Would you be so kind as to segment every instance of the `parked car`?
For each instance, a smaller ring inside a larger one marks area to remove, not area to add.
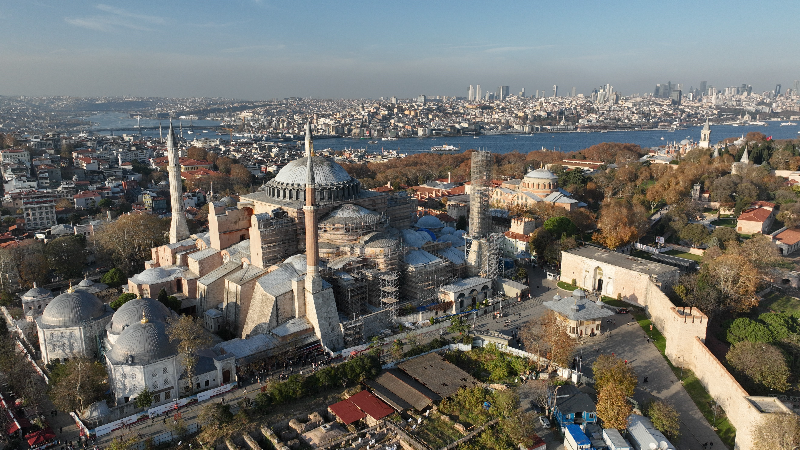
[[[540,416],[539,419],[540,424],[544,427],[546,428],[550,428],[551,426],[550,421],[544,416]]]
[[[620,308],[618,309],[617,310],[617,314],[625,314],[629,313],[629,310],[626,308]]]

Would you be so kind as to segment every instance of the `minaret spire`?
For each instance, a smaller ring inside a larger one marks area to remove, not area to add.
[[[169,182],[171,202],[171,212],[170,243],[176,243],[188,238],[189,234],[184,208],[182,196],[181,174],[178,150],[175,144],[175,136],[171,120],[167,140],[168,166],[169,176]]]
[[[306,199],[304,208],[305,218],[307,269],[305,281],[307,292],[314,293],[320,291],[322,287],[321,279],[318,273],[318,235],[316,217],[315,192],[315,184],[313,166],[313,160],[314,154],[310,123],[311,122],[307,122],[306,127],[305,146],[307,161],[306,184]]]

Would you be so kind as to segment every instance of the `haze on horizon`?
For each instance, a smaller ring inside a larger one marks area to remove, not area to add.
[[[496,90],[498,85],[509,85],[511,92],[544,90],[551,96],[554,83],[562,94],[574,88],[584,94],[608,82],[623,95],[651,92],[656,83],[682,83],[685,90],[703,80],[719,88],[747,83],[757,92],[772,90],[778,82],[788,89],[799,76],[800,32],[795,22],[800,15],[800,2],[776,1],[639,2],[634,0],[546,2],[403,1],[300,2],[258,0],[204,1],[79,1],[37,0],[0,5],[0,95],[223,97],[256,100],[287,97],[346,98],[410,97],[421,95],[466,96],[468,85],[480,84],[484,92]]]

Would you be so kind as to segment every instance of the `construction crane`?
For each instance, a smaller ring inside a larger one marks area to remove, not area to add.
[[[234,130],[235,129],[229,128],[221,127],[222,130],[229,132],[230,142],[231,146],[233,143],[232,134]]]

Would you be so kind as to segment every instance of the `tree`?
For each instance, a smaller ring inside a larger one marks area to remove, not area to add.
[[[565,236],[568,237],[574,236],[578,230],[574,223],[569,218],[562,216],[557,217],[551,217],[544,222],[543,227],[548,232],[557,239],[559,239]]]
[[[595,388],[599,392],[609,386],[614,385],[621,389],[623,394],[627,397],[632,396],[638,381],[637,377],[631,366],[618,357],[605,354],[601,354],[597,359],[592,366],[595,380]]]
[[[172,310],[176,312],[180,312],[181,306],[181,301],[176,298],[178,297],[168,295],[165,289],[166,288],[162,288],[159,293],[157,299],[158,301],[166,306]]]
[[[720,248],[725,249],[730,242],[738,243],[739,239],[739,234],[732,228],[719,226],[711,233],[710,238],[716,238]]]
[[[688,224],[680,230],[679,237],[684,240],[689,241],[694,248],[705,242],[708,239],[709,235],[708,231],[703,224],[696,223],[694,224]]]
[[[123,305],[129,301],[133,299],[137,298],[137,295],[132,293],[123,293],[115,300],[110,303],[111,308],[117,310]]]
[[[676,409],[670,404],[662,400],[658,400],[650,403],[647,408],[646,414],[648,415],[655,428],[663,433],[670,439],[674,439],[680,436],[680,429],[681,425],[679,415]]]
[[[732,346],[726,356],[727,361],[735,370],[743,375],[754,385],[779,392],[785,392],[789,387],[788,379],[790,374],[783,352],[772,344],[742,341]]]
[[[84,357],[78,356],[69,359],[66,363],[56,364],[51,371],[50,397],[56,407],[63,411],[82,411],[94,402],[101,400],[104,394],[108,389],[106,370],[102,364]]]
[[[177,342],[178,350],[181,356],[181,361],[186,371],[189,382],[189,392],[194,392],[194,372],[198,359],[196,352],[201,349],[208,347],[212,341],[210,337],[205,331],[199,321],[190,316],[183,315],[176,318],[171,318],[168,322],[167,333],[171,342]]]
[[[559,319],[555,312],[549,311],[541,317],[532,320],[525,324],[520,332],[523,342],[527,351],[538,354],[541,352],[549,353],[549,359],[556,364],[562,367],[567,367],[573,356],[576,345],[576,340],[568,335],[566,328],[566,324]]]
[[[153,400],[153,396],[151,392],[145,387],[142,391],[141,390],[135,400],[135,404],[138,408],[142,408],[144,409],[149,408]]]
[[[456,222],[456,229],[459,230],[466,230],[468,222],[467,221],[467,217],[462,215],[460,216],[459,216]]]
[[[70,235],[57,238],[47,243],[44,250],[45,255],[49,261],[50,266],[52,270],[66,279],[79,277],[82,275],[86,260],[85,237],[82,235]]]
[[[126,437],[118,436],[113,439],[108,448],[110,450],[130,450],[136,448],[135,445],[138,444],[139,440],[136,436],[132,436]]]
[[[726,332],[727,341],[731,344],[735,344],[742,342],[771,343],[777,339],[770,327],[758,321],[745,317],[741,317],[732,321]]]
[[[458,333],[462,336],[469,331],[469,325],[465,322],[461,316],[456,316],[451,319],[450,324],[447,329],[448,332],[454,334]]]
[[[145,261],[151,259],[151,248],[159,246],[166,242],[169,225],[168,220],[160,219],[156,216],[148,214],[131,214],[121,216],[115,221],[104,225],[96,235],[97,242],[99,251],[106,254],[119,269],[128,274],[135,273],[142,270]]]
[[[594,234],[592,239],[611,249],[615,249],[629,244],[635,241],[645,234],[649,225],[647,212],[641,204],[632,204],[626,200],[606,200],[601,206],[598,227],[602,230]]]
[[[790,412],[788,413],[782,413],[762,414],[763,417],[756,424],[753,431],[753,442],[757,444],[756,450],[793,450],[800,446],[800,416],[794,413]]]
[[[201,423],[209,425],[220,424],[224,425],[229,423],[233,420],[234,416],[231,411],[230,404],[223,404],[215,402],[210,402],[203,407],[198,417]]]
[[[106,284],[110,287],[115,288],[127,283],[127,278],[121,270],[117,268],[113,268],[105,273],[100,279],[100,283]]]
[[[707,277],[708,283],[716,288],[728,302],[728,307],[735,311],[747,311],[758,303],[755,295],[760,278],[759,273],[753,262],[742,255],[730,251],[707,262],[704,261],[712,256],[707,252],[704,258],[703,275]]]
[[[628,401],[622,387],[611,383],[598,393],[598,399],[596,407],[597,417],[603,421],[603,427],[608,428],[625,429],[627,426],[627,419],[632,410],[632,406]]]

